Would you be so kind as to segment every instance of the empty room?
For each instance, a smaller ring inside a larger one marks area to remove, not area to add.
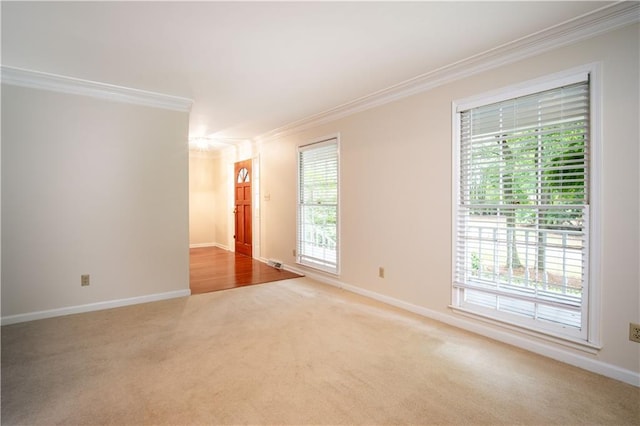
[[[635,1],[479,2],[41,2],[1,1],[1,301],[1,422],[8,425],[179,424],[333,425],[476,424],[640,425],[640,3]]]

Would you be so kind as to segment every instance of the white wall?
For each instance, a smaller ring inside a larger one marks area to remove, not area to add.
[[[46,91],[2,85],[2,317],[178,291],[189,291],[188,237],[188,158],[187,147],[188,113],[132,105]],[[80,274],[91,274],[91,286],[80,287]]]
[[[234,232],[233,203],[233,165],[236,160],[235,148],[228,148],[212,152],[190,152],[189,174],[190,178],[190,243],[191,247],[206,246],[216,246],[228,250],[234,250],[233,236]]]
[[[189,152],[189,242],[192,247],[216,245],[216,224],[217,196],[219,159],[211,152],[193,150]]]
[[[638,199],[640,180],[638,164],[639,152],[639,28],[634,25],[595,38],[450,83],[422,93],[301,132],[265,142],[261,146],[262,170],[262,192],[272,195],[262,206],[262,248],[264,257],[281,259],[290,265],[294,264],[296,205],[296,146],[322,136],[337,133],[341,134],[341,274],[336,280],[360,289],[423,308],[443,318],[460,318],[448,308],[451,298],[452,205],[451,102],[456,100],[597,61],[602,63],[603,158],[602,181],[603,208],[601,281],[602,295],[602,350],[594,355],[539,340],[555,354],[567,353],[635,375],[640,371],[640,345],[628,341],[628,323],[640,321],[639,259],[640,212]],[[536,338],[493,327],[488,327],[514,336],[514,340],[536,341]],[[377,278],[378,266],[385,266],[386,279]]]

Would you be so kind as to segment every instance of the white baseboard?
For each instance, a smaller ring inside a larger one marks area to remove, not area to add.
[[[198,248],[213,247],[217,245],[214,243],[198,243],[196,244],[191,244],[190,243],[189,248]]]
[[[190,296],[191,292],[189,289],[153,294],[130,298],[113,300],[88,304],[35,312],[7,316],[3,316],[0,321],[1,325],[6,325],[36,320],[74,314],[83,313],[126,306],[163,300]]]
[[[199,248],[212,247],[216,247],[229,251],[230,249],[229,247],[218,243],[208,242],[210,243],[203,243],[191,244],[190,243],[189,248]]]
[[[305,275],[313,279],[399,308],[425,317],[511,345],[537,354],[630,384],[640,388],[640,373],[629,370],[556,347],[549,344],[488,326],[471,319],[442,313],[352,285],[319,274],[306,272]]]

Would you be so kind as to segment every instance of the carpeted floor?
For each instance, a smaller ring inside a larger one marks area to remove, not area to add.
[[[470,334],[304,278],[128,307],[31,322],[2,327],[2,425],[146,424],[335,424],[565,424],[640,424],[640,389]]]

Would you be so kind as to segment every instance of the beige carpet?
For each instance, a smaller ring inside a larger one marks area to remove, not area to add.
[[[65,424],[290,424],[611,424],[640,424],[640,389],[470,334],[313,281],[303,278],[173,300],[2,327],[2,424]]]

